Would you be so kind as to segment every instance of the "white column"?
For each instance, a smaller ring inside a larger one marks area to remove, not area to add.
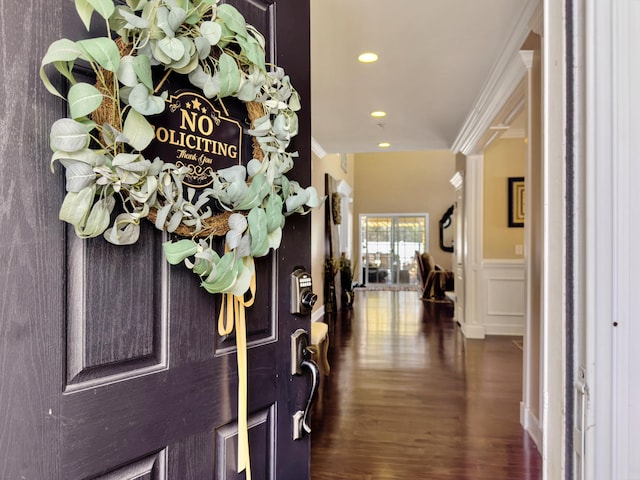
[[[466,224],[464,229],[466,237],[465,242],[464,265],[465,303],[464,307],[465,317],[462,331],[467,338],[484,339],[485,335],[485,328],[482,322],[482,305],[480,293],[481,283],[481,272],[483,252],[483,168],[484,154],[467,155],[465,175],[465,204]]]
[[[564,223],[565,209],[565,123],[564,119],[566,100],[564,93],[566,74],[565,70],[564,11],[565,3],[557,0],[544,0],[543,50],[542,56],[543,84],[543,221],[542,314],[543,373],[542,392],[543,417],[542,421],[543,441],[542,450],[545,480],[555,480],[565,478],[565,389],[564,384],[566,367],[565,348],[565,301],[566,295],[565,280],[565,227]]]
[[[541,181],[538,175],[540,158],[540,107],[535,103],[540,101],[540,81],[539,54],[532,50],[519,52],[527,70],[526,111],[527,115],[526,129],[527,147],[526,166],[525,235],[525,269],[526,299],[523,368],[523,399],[521,404],[520,419],[522,425],[541,450],[542,444],[542,433],[540,423],[540,395],[541,371],[540,317],[540,278],[533,274],[539,270],[535,266],[540,263],[540,241],[537,235],[540,219],[540,207],[534,199],[540,198]],[[534,61],[537,57],[537,66],[534,72]]]

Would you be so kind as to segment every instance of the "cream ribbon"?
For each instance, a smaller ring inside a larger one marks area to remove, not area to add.
[[[247,362],[247,340],[245,308],[253,305],[255,299],[256,285],[255,269],[250,284],[250,298],[246,301],[243,296],[237,296],[231,293],[224,294],[218,320],[218,332],[222,337],[231,334],[235,323],[236,336],[238,383],[238,473],[246,469],[246,480],[251,480],[251,471],[249,449],[248,429],[247,380],[248,375]]]

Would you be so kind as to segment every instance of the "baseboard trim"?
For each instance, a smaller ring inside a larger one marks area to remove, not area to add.
[[[520,325],[499,325],[485,324],[485,335],[493,335],[516,336],[524,336],[524,326]]]
[[[311,321],[314,322],[321,320],[324,316],[325,312],[325,306],[321,305],[317,310],[312,313],[311,317]]]
[[[542,431],[539,422],[537,418],[529,408],[525,406],[523,402],[520,402],[520,422],[523,427],[535,443],[537,448],[541,453],[542,443]]]
[[[484,339],[486,335],[485,328],[483,325],[472,325],[465,323],[461,324],[461,329],[466,338],[473,339]]]

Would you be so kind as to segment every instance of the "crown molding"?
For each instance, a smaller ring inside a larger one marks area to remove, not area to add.
[[[493,122],[496,116],[525,76],[527,71],[520,54],[520,49],[531,30],[530,21],[539,9],[539,1],[531,0],[524,9],[503,49],[501,57],[495,65],[478,99],[471,110],[451,148],[453,153],[461,153],[468,155],[483,147],[479,142]]]
[[[316,139],[312,137],[311,140],[311,149],[314,154],[321,159],[325,157],[327,153],[322,147],[316,140]]]

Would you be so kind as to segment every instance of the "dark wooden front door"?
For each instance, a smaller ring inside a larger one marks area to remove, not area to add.
[[[40,61],[50,43],[60,37],[77,38],[82,34],[70,0],[35,0],[31,2],[8,0],[0,3],[0,56],[3,78],[0,102],[0,197],[0,269],[0,478],[4,480],[133,479],[207,480],[245,478],[245,474],[236,472],[237,373],[234,337],[220,338],[215,330],[220,298],[200,289],[197,278],[181,266],[169,267],[161,253],[163,234],[146,224],[139,243],[131,247],[114,247],[102,239],[80,240],[56,218],[64,192],[63,174],[49,172],[48,130],[53,121],[63,115],[66,106],[46,93],[37,75]],[[280,250],[257,262],[257,303],[248,310],[249,426],[253,479],[303,480],[309,478],[309,439],[292,440],[292,414],[305,406],[310,380],[290,373],[290,336],[297,328],[309,329],[309,318],[289,314],[289,276],[296,265],[310,265],[309,217],[289,217]],[[267,37],[272,62],[284,67],[301,96],[300,131],[293,147],[301,153],[291,177],[308,186],[310,179],[309,5],[307,0],[236,0],[231,2]]]

